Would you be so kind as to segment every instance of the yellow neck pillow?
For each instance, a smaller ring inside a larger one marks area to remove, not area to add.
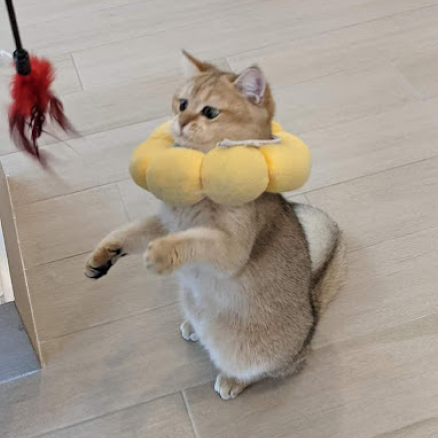
[[[256,199],[264,192],[280,193],[299,189],[305,182],[310,174],[311,160],[309,150],[301,140],[291,134],[284,131],[278,123],[272,122],[272,132],[280,141],[276,144],[265,144],[261,146],[245,146],[217,147],[206,154],[192,149],[177,147],[173,147],[174,142],[170,132],[170,121],[158,126],[149,138],[135,149],[131,160],[130,171],[133,180],[141,187],[151,192],[158,198],[167,203],[181,206],[194,204],[207,197],[216,203],[231,206],[242,204]]]

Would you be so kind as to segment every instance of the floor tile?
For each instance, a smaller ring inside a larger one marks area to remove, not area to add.
[[[128,215],[131,220],[138,220],[159,213],[161,206],[161,202],[154,195],[138,186],[130,179],[119,183],[118,185],[122,195],[123,200],[124,200]]]
[[[384,56],[385,60],[395,62],[400,59],[415,55],[435,46],[438,35],[438,31],[435,25],[438,14],[438,5],[436,1],[426,1],[421,6],[418,2],[418,9],[407,12],[402,12],[377,19],[370,20],[353,26],[346,26],[320,35],[316,35],[310,40],[302,41],[305,50],[310,41],[310,47],[312,47],[312,40],[316,45],[325,44],[328,51],[333,52],[331,56],[342,56],[342,53],[350,47],[356,48],[358,54],[364,54],[365,58],[357,57],[358,65],[362,65],[363,61],[367,61],[367,54],[372,50]],[[321,53],[323,63],[325,57],[330,57],[330,53]],[[369,12],[373,13],[374,7],[369,7]],[[350,58],[346,58],[347,67]],[[318,42],[319,38],[325,42]],[[399,2],[398,6],[404,6]],[[304,58],[304,64],[308,59]]]
[[[435,314],[438,307],[438,298],[436,293],[438,256],[438,227],[429,230],[407,235],[396,239],[387,240],[379,244],[349,253],[347,258],[348,264],[347,281],[336,299],[330,306],[321,321],[314,342],[315,347],[350,339],[388,327],[394,327],[412,320]]]
[[[53,84],[53,90],[60,96],[64,96],[82,90],[82,85],[75,65],[71,54],[63,55],[50,58],[50,60],[55,70],[55,78]]]
[[[20,152],[4,156],[1,161],[9,182],[13,199],[16,206],[47,199],[100,185],[104,182],[99,178],[99,174],[77,153],[67,144],[62,143],[41,147],[41,153],[48,162],[48,168],[42,167],[38,161],[24,152]]]
[[[85,277],[84,273],[85,261],[89,255],[81,255],[32,268],[26,272],[32,296],[35,317],[38,321],[38,331],[41,341],[47,341],[66,334],[86,329],[93,326],[106,323],[120,318],[127,317],[146,310],[164,306],[178,301],[178,287],[175,281],[170,277],[162,278],[148,273],[140,256],[127,257],[119,261],[105,277],[96,281]]]
[[[83,137],[69,140],[69,144],[82,158],[88,167],[92,168],[95,173],[102,181],[109,182],[115,182],[130,178],[129,167],[132,154],[135,148],[141,143],[146,140],[151,133],[157,126],[166,121],[168,117],[146,122],[136,123]]]
[[[137,438],[150,436],[156,438],[167,438],[171,437],[180,438],[195,438],[183,400],[180,394],[176,394],[158,399],[148,403],[143,404],[104,416],[94,420],[50,433],[42,435],[41,438]]]
[[[179,333],[180,313],[178,306],[171,306],[163,309],[147,312],[60,338],[43,344],[44,353],[48,366],[39,373],[1,386],[0,409],[0,423],[2,427],[2,438],[28,438],[82,422],[154,399],[209,380],[213,377],[207,355],[196,345],[182,340]]]
[[[227,59],[234,72],[240,72],[251,65],[256,64],[260,66],[271,85],[278,88],[323,77],[350,70],[361,68],[367,69],[381,65],[385,60],[378,48],[366,45],[358,46],[356,41],[352,42],[347,38],[339,38],[338,32],[329,32],[303,39],[284,42],[229,56]],[[346,29],[343,34],[349,34]]]
[[[403,165],[433,157],[438,155],[438,149],[436,145],[436,139],[438,135],[438,126],[435,115],[438,110],[438,100],[434,99],[428,102],[415,102],[385,112],[344,123],[325,129],[317,130],[304,133],[301,136],[312,152],[312,171],[309,179],[301,190],[308,191],[342,182]]]
[[[274,96],[277,106],[278,121],[293,132],[298,133],[328,127],[335,124],[361,118],[371,114],[377,114],[406,103],[415,99],[410,89],[395,70],[389,66],[384,65],[376,69],[344,72],[302,83],[278,89],[274,87]]]
[[[429,418],[404,427],[397,430],[375,436],[374,438],[434,438],[438,429],[438,418]]]
[[[110,130],[140,122],[154,120],[171,114],[171,100],[176,89],[183,81],[182,75],[161,76],[135,81],[131,81],[110,86],[106,86],[65,96],[64,101],[66,112],[81,135],[87,135],[101,131]]]
[[[33,266],[88,252],[105,236],[111,231],[127,222],[125,210],[118,188],[113,185],[72,194],[32,204],[17,207],[16,211],[20,241],[23,250],[25,267],[29,268]]]
[[[211,383],[186,391],[190,411],[200,438],[228,437],[232,438],[273,436],[277,437],[318,438],[334,437],[338,438],[369,437],[405,426],[438,415],[438,374],[435,364],[438,354],[438,347],[435,339],[438,333],[438,322],[435,315],[392,329],[385,330],[347,342],[316,350],[309,359],[307,368],[299,375],[283,381],[262,383],[249,389],[235,400],[224,402],[213,392]]]
[[[436,1],[425,2],[425,7],[419,8],[415,11],[397,15],[365,24],[357,29],[357,35],[352,34],[352,38],[361,37],[366,33],[368,36],[367,44],[372,44],[379,47],[389,61],[395,62],[400,59],[405,59],[408,55],[413,56],[435,46],[438,33],[435,23],[438,15],[438,5]]]
[[[31,202],[47,199],[130,178],[129,171],[129,165],[132,153],[136,146],[146,139],[153,130],[167,119],[161,119],[150,122],[140,123],[79,138],[69,139],[62,143],[42,147],[41,151],[48,163],[49,169],[41,167],[38,162],[24,153],[9,154],[1,159],[2,164],[8,176],[15,205],[27,204]]]
[[[433,48],[419,53],[415,55],[411,55],[401,59],[396,64],[399,69],[406,79],[418,93],[421,98],[426,99],[434,97],[438,95],[438,86],[435,79],[438,72],[438,48]]]
[[[416,232],[434,228],[438,218],[438,199],[436,195],[438,188],[438,158],[434,158],[425,161],[405,166],[305,194],[309,202],[329,212],[339,223],[347,237],[350,250],[368,246]]]

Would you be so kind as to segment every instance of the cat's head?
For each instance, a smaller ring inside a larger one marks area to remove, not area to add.
[[[269,87],[263,74],[257,65],[247,69],[239,75],[221,71],[212,65],[198,60],[187,53],[183,52],[186,62],[192,70],[186,83],[175,93],[172,104],[174,116],[172,124],[172,134],[176,143],[181,146],[207,152],[214,148],[220,141],[226,138],[233,140],[258,139],[271,139],[271,123],[274,113],[274,102]]]

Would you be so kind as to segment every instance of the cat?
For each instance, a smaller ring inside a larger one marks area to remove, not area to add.
[[[181,286],[181,304],[185,318],[180,328],[182,337],[188,341],[200,342],[219,371],[214,388],[224,400],[233,399],[247,387],[262,379],[288,376],[302,370],[319,317],[340,287],[344,276],[344,242],[337,224],[322,211],[307,205],[288,202],[281,194],[264,193],[255,201],[234,207],[218,205],[207,199],[186,208],[163,204],[160,214],[127,226],[110,234],[95,249],[86,264],[86,276],[93,278],[104,276],[121,256],[143,252],[147,269],[159,274],[175,273]],[[184,52],[187,62],[196,71],[175,94],[172,105],[174,115],[171,128],[175,144],[207,153],[225,138],[233,140],[266,140],[272,138],[271,127],[275,106],[270,88],[260,68],[252,66],[239,75],[223,71]]]

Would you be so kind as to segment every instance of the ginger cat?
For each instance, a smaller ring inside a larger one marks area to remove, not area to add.
[[[180,328],[182,336],[187,341],[199,341],[207,351],[219,371],[214,388],[224,400],[235,398],[248,386],[267,377],[283,377],[297,372],[303,367],[318,319],[341,285],[344,269],[344,246],[338,226],[324,213],[310,206],[287,202],[281,195],[265,193],[254,201],[234,208],[218,205],[207,199],[187,208],[163,204],[160,214],[111,233],[96,248],[87,262],[86,275],[94,279],[106,274],[121,256],[143,252],[147,269],[160,274],[175,273],[181,285],[181,302],[185,318]],[[224,72],[185,53],[187,59],[196,72],[175,94],[172,105],[174,116],[172,126],[175,145],[208,152],[225,138],[236,140],[267,140],[271,138],[271,123],[274,113],[274,101],[264,75],[257,66],[250,67],[240,75]]]

